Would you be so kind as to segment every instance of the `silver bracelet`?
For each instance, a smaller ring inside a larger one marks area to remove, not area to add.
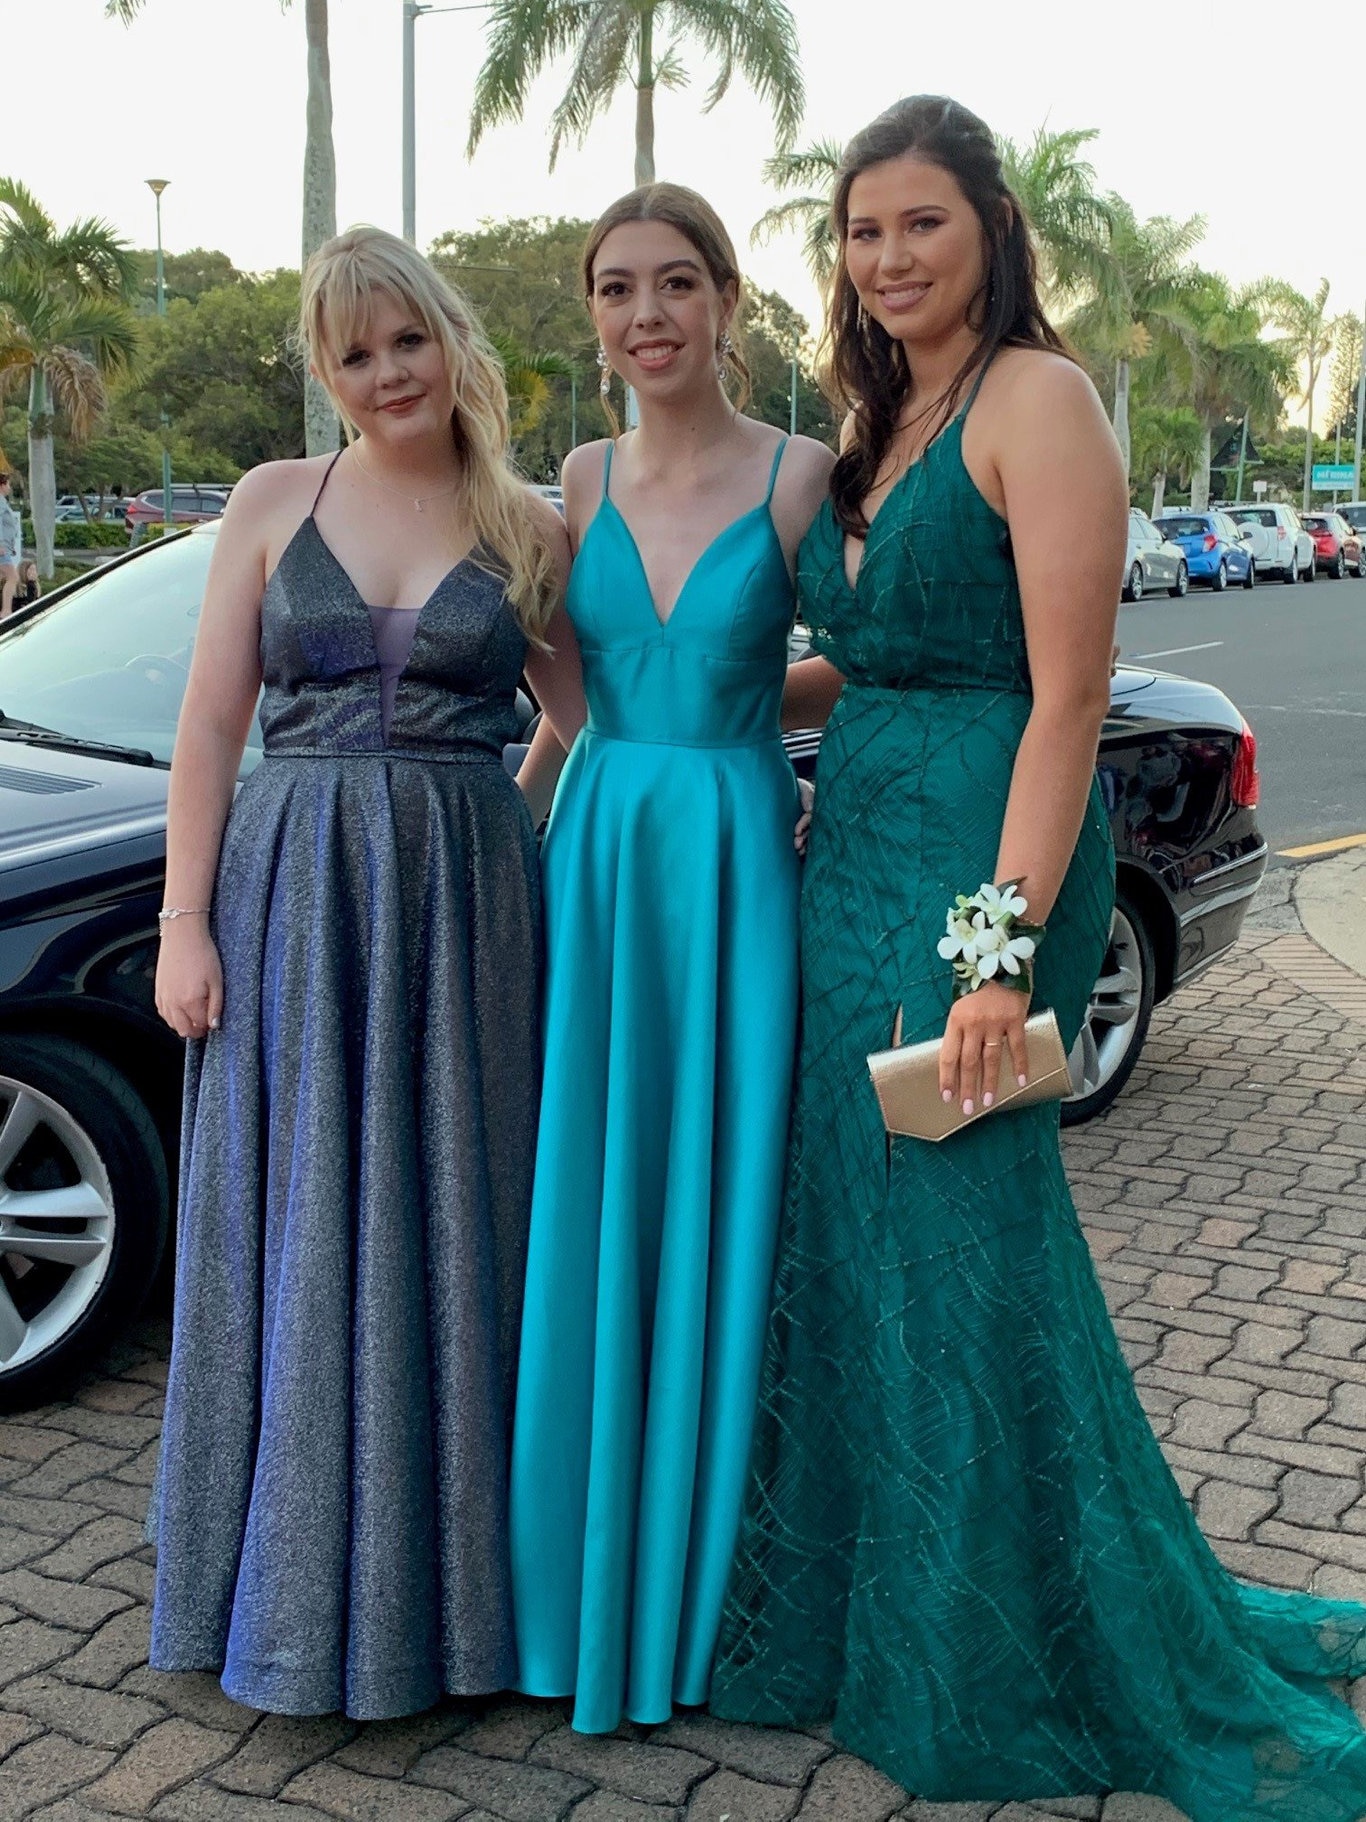
[[[163,926],[167,923],[180,917],[194,915],[200,915],[209,916],[209,908],[165,907],[158,912],[158,923]]]

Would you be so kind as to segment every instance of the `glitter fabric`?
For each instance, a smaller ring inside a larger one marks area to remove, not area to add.
[[[188,1050],[174,1344],[154,1525],[158,1551],[151,1661],[159,1670],[219,1670],[233,1699],[274,1712],[391,1716],[510,1683],[514,1672],[506,1535],[506,1472],[537,1104],[540,911],[534,836],[520,792],[502,768],[525,646],[498,579],[468,559],[444,578],[418,615],[387,744],[381,722],[377,655],[367,610],[310,517],[287,548],[262,600],[264,760],[240,790],[224,835],[212,921],[226,976],[223,1030]]]
[[[992,876],[1015,753],[1031,708],[1019,595],[1000,520],[976,491],[962,462],[959,420],[889,494],[871,529],[854,591],[845,582],[841,533],[827,506],[803,545],[799,590],[819,646],[849,677],[822,747],[802,907],[803,1043],[775,1296],[748,1506],[711,1701],[721,1716],[789,1726],[832,1720],[835,1737],[919,1796],[940,1802],[1076,1797],[1114,1789],[1159,1793],[1197,1822],[1352,1822],[1366,1811],[1366,1734],[1322,1679],[1366,1672],[1366,1608],[1239,1586],[1218,1564],[1163,1460],[1116,1341],[1062,1171],[1055,1107],[1000,1113],[937,1145],[885,1136],[865,1063],[904,1004],[907,1041],[936,1037],[950,1007],[951,971],[935,952],[951,897]],[[1106,819],[1095,791],[1039,960],[1035,1006],[1052,1006],[1071,1041],[1105,950],[1113,873]]]
[[[568,599],[579,637],[591,720],[567,762],[544,849],[547,941],[546,1078],[537,1160],[514,1448],[511,1526],[520,1687],[532,1694],[575,1697],[574,1727],[608,1733],[622,1720],[667,1721],[673,1702],[704,1702],[741,1510],[767,1319],[795,1052],[798,868],[792,840],[798,799],[778,724],[795,593],[766,502],[739,517],[701,554],[666,625],[658,623],[639,553],[624,520],[606,496],[581,542]]]

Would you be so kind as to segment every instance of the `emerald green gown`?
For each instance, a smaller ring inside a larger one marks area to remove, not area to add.
[[[1062,1170],[1056,1105],[993,1115],[939,1145],[885,1136],[865,1065],[904,1005],[907,1042],[939,1035],[950,1005],[951,969],[935,952],[952,895],[992,879],[1014,757],[1031,705],[1020,601],[1005,525],[978,493],[962,462],[960,416],[897,485],[875,517],[854,589],[846,583],[840,530],[827,504],[804,543],[798,581],[815,644],[848,678],[822,744],[802,904],[803,1037],[779,1261],[747,1507],[710,1701],[724,1718],[790,1726],[832,1719],[835,1737],[917,1795],[940,1801],[1066,1797],[1116,1790],[1158,1793],[1198,1822],[1352,1822],[1366,1813],[1366,1733],[1324,1679],[1366,1673],[1366,1607],[1240,1586],[1216,1561],[1165,1463],[1122,1358]],[[1107,945],[1114,857],[1096,789],[1038,958],[1034,1006],[1053,1006],[1071,1043]]]

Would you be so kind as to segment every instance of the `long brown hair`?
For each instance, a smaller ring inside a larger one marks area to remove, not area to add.
[[[969,305],[968,320],[979,340],[949,386],[927,441],[948,423],[967,378],[1003,346],[1040,347],[1071,355],[1069,349],[1047,320],[1039,297],[1036,264],[1024,211],[1005,181],[996,143],[984,122],[960,103],[942,96],[920,95],[898,101],[848,142],[839,167],[831,206],[837,243],[826,332],[826,388],[839,411],[853,407],[852,439],[833,470],[831,486],[836,518],[847,534],[862,538],[868,529],[861,504],[875,485],[914,385],[902,346],[862,309],[846,265],[850,189],[856,177],[876,166],[910,154],[951,174],[982,224],[986,258],[983,283]]]
[[[595,264],[605,239],[616,227],[635,222],[661,222],[678,230],[700,256],[718,291],[733,283],[737,300],[728,331],[732,346],[718,358],[736,386],[734,404],[742,411],[752,395],[751,375],[744,353],[740,324],[746,293],[734,245],[719,215],[700,194],[684,186],[657,181],[634,189],[610,205],[593,225],[583,252],[582,269],[585,298],[591,308]],[[605,395],[604,407],[615,431],[617,424]]]

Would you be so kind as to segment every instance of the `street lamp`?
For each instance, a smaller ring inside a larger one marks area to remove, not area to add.
[[[156,207],[156,270],[157,314],[163,319],[166,313],[161,213],[161,197],[170,180],[149,178],[146,182],[154,194]],[[163,523],[168,529],[172,522],[171,464],[168,436],[169,419],[163,403],[160,416],[163,436],[162,465]]]
[[[403,190],[403,238],[416,245],[415,100],[415,24],[419,15],[487,11],[492,0],[483,0],[478,4],[435,6],[420,0],[402,0],[403,28],[402,174]]]

